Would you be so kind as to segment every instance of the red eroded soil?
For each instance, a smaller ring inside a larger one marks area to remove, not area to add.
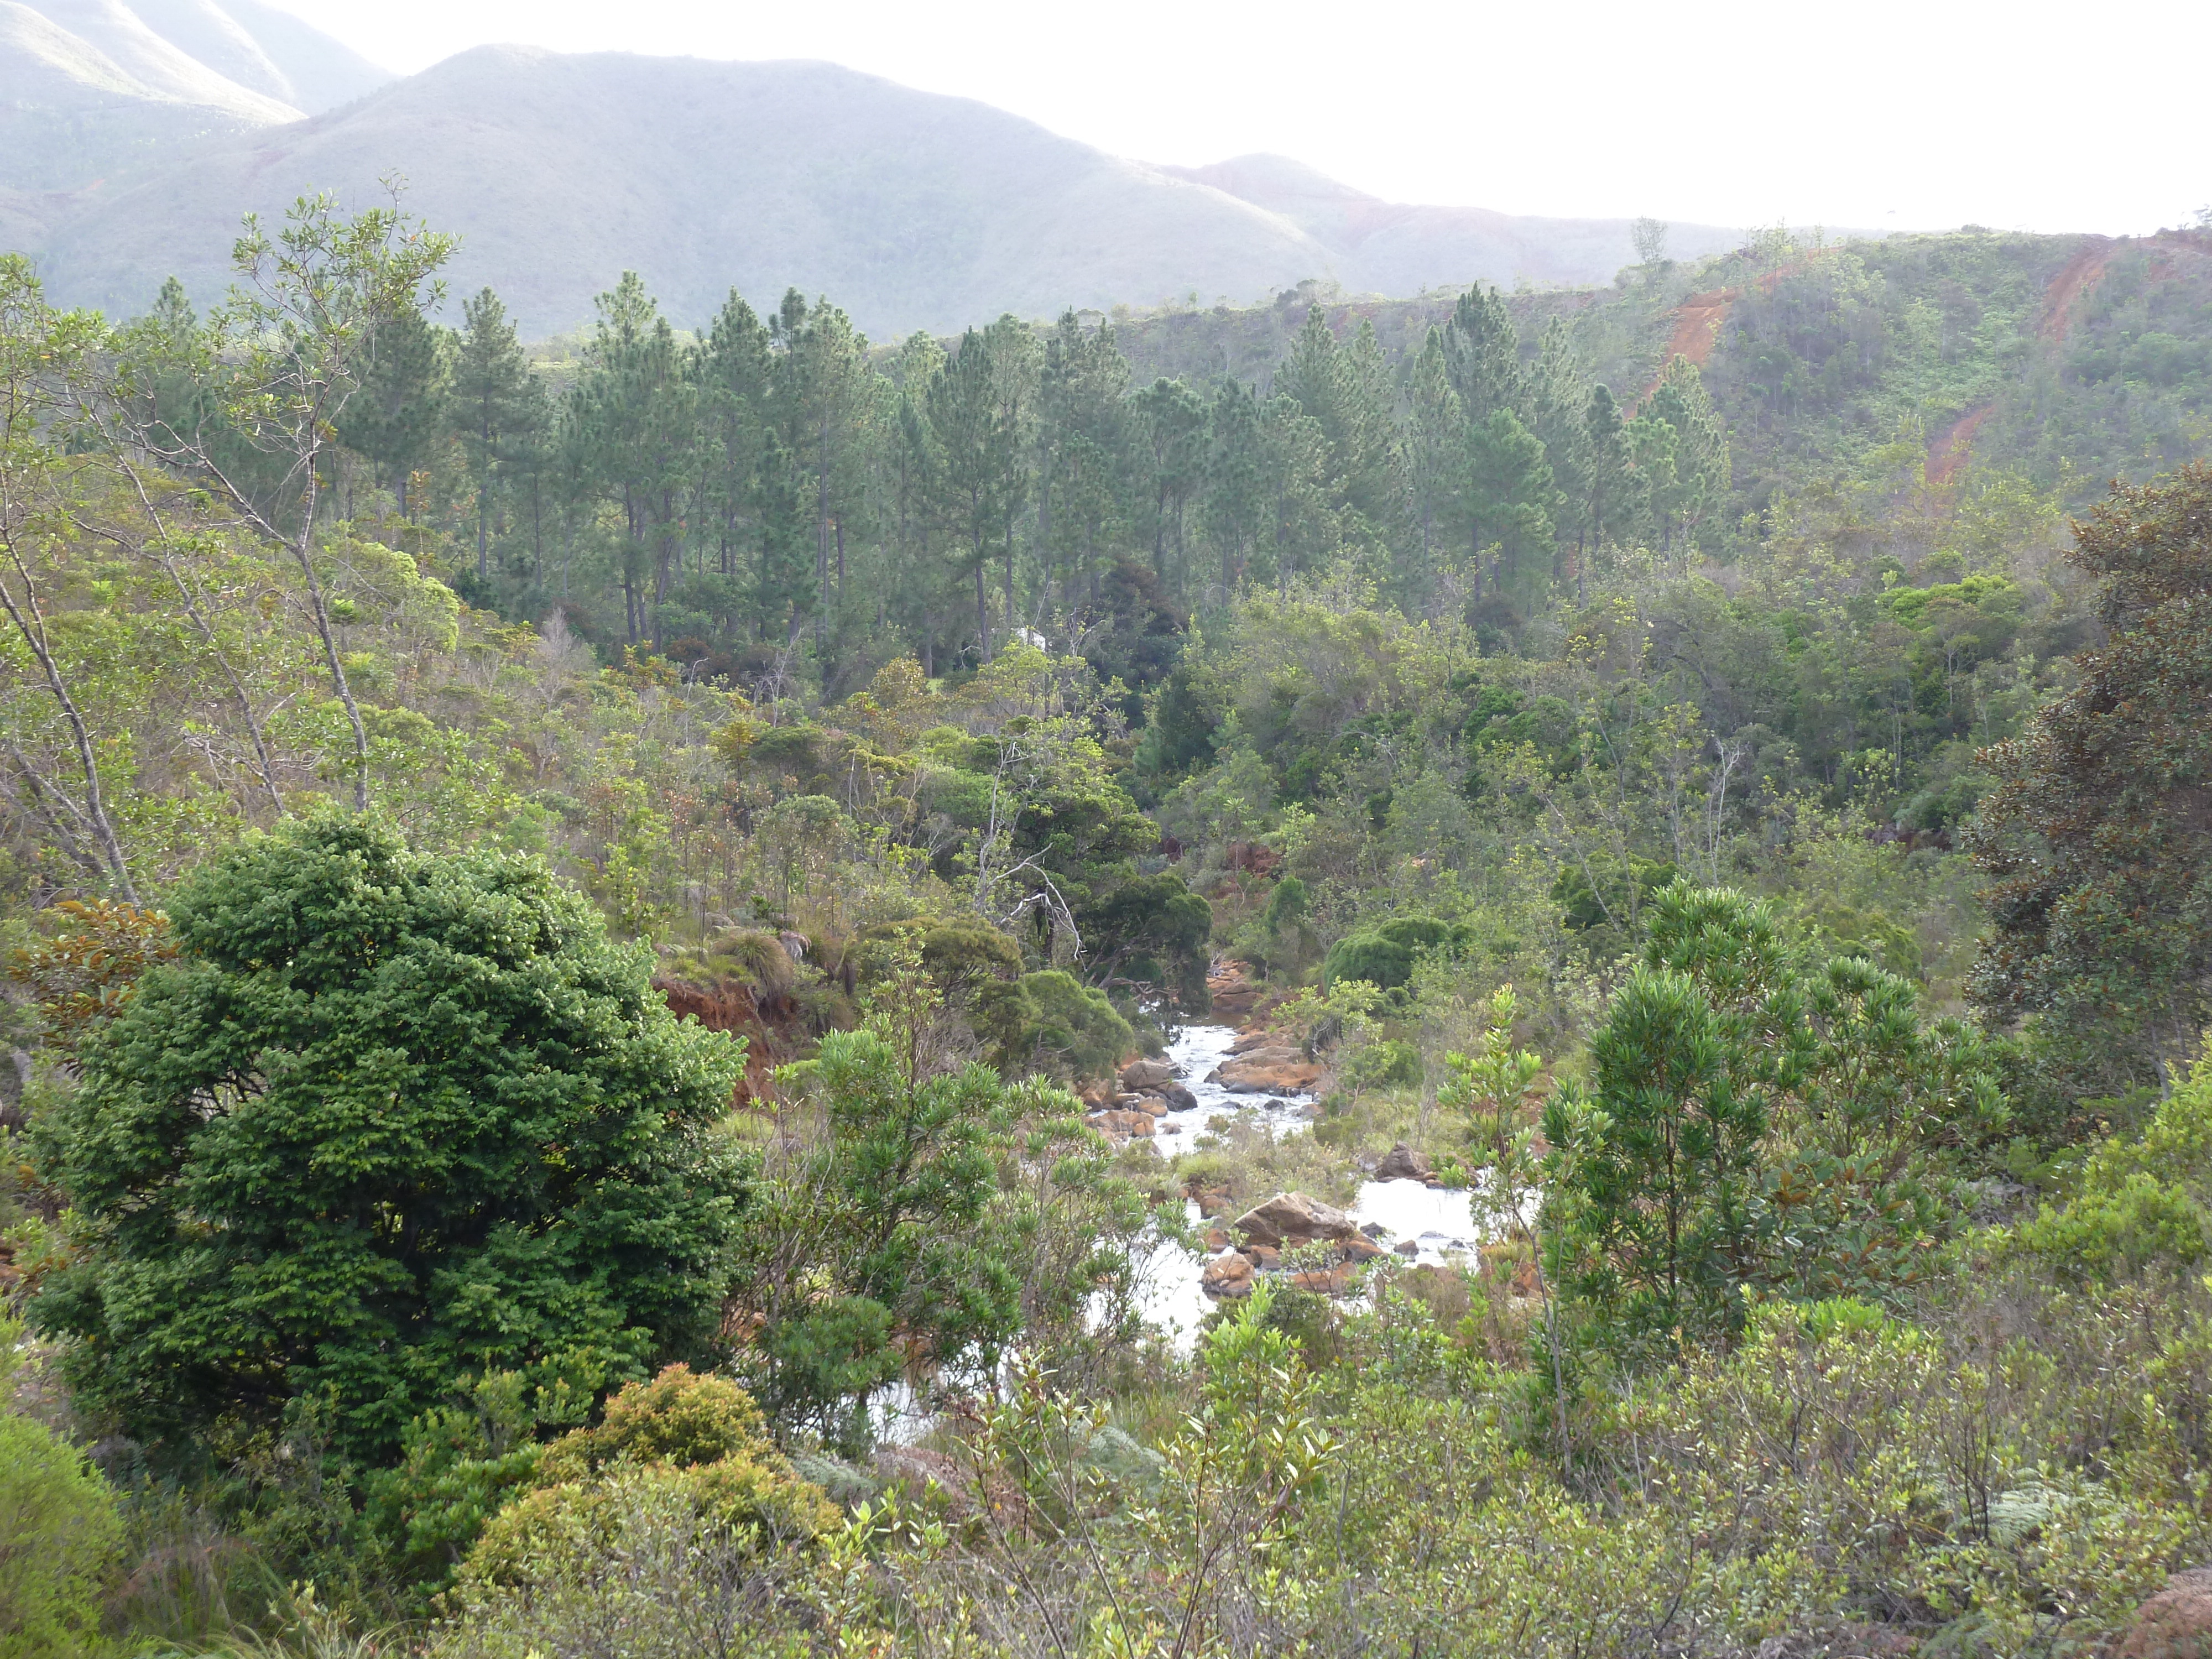
[[[2047,288],[2038,329],[2039,337],[2055,344],[2064,341],[2076,304],[2100,281],[2117,246],[2108,239],[2095,238],[2059,270]]]
[[[1674,331],[1665,354],[1665,362],[1680,356],[1701,368],[1708,362],[1738,290],[1729,289],[1691,296],[1676,309]]]
[[[1926,465],[1926,480],[1929,486],[1942,486],[1951,482],[1971,456],[1973,437],[1979,426],[1992,411],[1993,404],[1982,404],[1966,412],[1931,443]]]
[[[1667,365],[1677,357],[1686,358],[1702,369],[1708,362],[1738,290],[1727,289],[1690,296],[1676,307],[1673,331],[1660,360],[1659,373],[1646,385],[1628,412],[1632,414],[1656,389]]]
[[[2047,285],[2037,325],[2038,337],[2053,346],[2064,343],[2080,303],[2101,279],[2119,245],[2107,239],[2094,238],[2067,262]],[[1993,409],[1987,404],[1968,410],[1930,442],[1926,465],[1926,481],[1932,488],[1948,484],[1960,473],[1971,455],[1974,434]]]
[[[656,977],[653,982],[678,1018],[693,1017],[708,1029],[744,1036],[747,1042],[745,1076],[738,1089],[734,1104],[773,1103],[775,1096],[771,1080],[780,1047],[775,1032],[751,992],[743,985],[726,983],[702,985],[686,981]]]

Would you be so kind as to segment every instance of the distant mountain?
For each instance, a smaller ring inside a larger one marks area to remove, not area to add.
[[[361,97],[396,77],[295,15],[258,0],[131,0],[131,8],[155,32],[232,80],[309,114],[320,113]],[[44,8],[48,0],[32,0]]]
[[[1114,157],[979,103],[923,93],[823,63],[744,64],[487,46],[464,53],[334,114],[231,141],[93,205],[56,229],[41,261],[56,295],[125,312],[142,309],[172,271],[198,296],[219,292],[239,214],[275,211],[310,189],[336,189],[349,203],[370,200],[380,174],[404,174],[412,210],[465,239],[449,276],[456,293],[495,286],[528,333],[565,330],[591,317],[592,297],[635,268],[679,324],[703,323],[732,288],[771,306],[787,285],[830,295],[878,337],[1075,305],[1148,304],[1192,290],[1243,301],[1323,270],[1328,252],[1283,217],[1211,188]]]
[[[36,252],[55,299],[135,314],[173,273],[202,301],[220,294],[240,214],[276,215],[301,193],[330,189],[355,206],[375,199],[380,177],[404,175],[411,210],[465,240],[448,274],[455,294],[495,287],[529,335],[561,331],[589,319],[592,298],[635,268],[680,325],[702,325],[732,287],[766,307],[788,286],[830,296],[878,340],[920,328],[944,332],[998,315],[1187,301],[1247,302],[1310,278],[1398,295],[1469,282],[1601,283],[1633,258],[1627,222],[1520,219],[1472,210],[1393,206],[1274,156],[1183,170],[1119,159],[980,103],[923,93],[823,63],[750,63],[482,47],[303,120],[295,110],[356,92],[378,71],[255,0],[39,0],[36,8],[0,0],[0,80],[41,78],[48,148],[98,137],[55,86],[129,128],[126,158],[98,184],[52,163],[34,179],[0,164],[0,232]],[[1679,227],[1673,251],[1687,256],[1733,244],[1730,232]],[[136,165],[167,144],[183,159],[165,169]]]
[[[1350,289],[1407,297],[1432,288],[1462,285],[1477,276],[1493,283],[1583,284],[1605,282],[1637,258],[1630,220],[1516,216],[1477,208],[1394,204],[1339,182],[1293,159],[1261,153],[1195,168],[1164,167],[1164,172],[1215,188],[1281,216],[1333,252],[1337,279]],[[1666,240],[1669,257],[1692,259],[1726,251],[1742,243],[1741,230],[1701,225],[1671,225]]]
[[[296,19],[251,0],[0,0],[0,240],[13,247],[40,248],[58,227],[125,179],[185,162],[210,144],[299,122],[305,112],[356,98],[391,76]]]

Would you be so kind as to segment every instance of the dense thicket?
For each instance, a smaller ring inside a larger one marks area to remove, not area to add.
[[[995,325],[883,350],[799,295],[681,331],[627,278],[587,338],[526,349],[488,294],[434,321],[440,242],[391,212],[347,222],[317,202],[241,246],[241,292],[204,322],[177,298],[125,328],[48,308],[21,263],[1,264],[0,922],[12,947],[0,1103],[0,1267],[33,1328],[0,1448],[0,1498],[76,1539],[17,1575],[55,1631],[92,1619],[165,1640],[334,1650],[378,1620],[458,1654],[1142,1653],[2091,1653],[2166,1571],[2205,1555],[2212,1152],[2201,897],[2206,476],[2186,459],[2205,249],[1967,234],[1831,248],[1775,234],[1692,270],[1652,258],[1605,295],[1453,294],[1390,306],[1295,293],[1262,312]],[[1349,1203],[1384,1158],[1467,1196],[1469,1237],[1408,1262],[1359,1238],[1251,1247],[1195,1349],[1163,1338],[1155,1274],[1279,1191]],[[1318,1081],[1310,1108],[1148,1146],[1149,1054],[1215,998],[1255,1027],[1247,1063]],[[2073,455],[2141,471],[2080,525]],[[887,1432],[900,1406],[930,1412],[926,1444]]]

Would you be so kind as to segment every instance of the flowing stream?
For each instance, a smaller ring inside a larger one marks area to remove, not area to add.
[[[1152,1145],[1167,1157],[1194,1149],[1200,1137],[1216,1123],[1249,1111],[1277,1139],[1310,1127],[1310,1095],[1269,1097],[1232,1092],[1206,1079],[1226,1058],[1239,1033],[1225,1025],[1185,1026],[1165,1057],[1196,1103],[1158,1119]],[[1353,1220],[1387,1249],[1409,1239],[1418,1247],[1414,1261],[1437,1262],[1473,1250],[1479,1237],[1466,1190],[1434,1189],[1411,1179],[1362,1183],[1351,1210]],[[1199,1326],[1214,1304],[1200,1286],[1206,1260],[1162,1240],[1144,1256],[1140,1269],[1141,1305],[1146,1317],[1170,1334],[1179,1351],[1189,1352]],[[1199,1219],[1195,1202],[1187,1211],[1193,1221]]]

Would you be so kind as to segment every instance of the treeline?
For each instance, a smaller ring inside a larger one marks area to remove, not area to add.
[[[948,343],[921,335],[877,351],[835,305],[793,292],[765,319],[738,295],[696,338],[678,332],[634,274],[607,295],[572,374],[536,366],[489,289],[465,302],[458,330],[403,311],[380,328],[337,434],[353,458],[345,514],[360,520],[381,490],[395,512],[454,531],[471,553],[455,583],[471,602],[532,620],[557,605],[586,636],[670,657],[696,674],[750,680],[808,653],[829,688],[857,684],[890,655],[914,654],[930,674],[985,661],[1018,630],[1061,639],[1099,629],[1127,637],[1089,653],[1134,686],[1156,677],[1139,642],[1251,585],[1279,586],[1349,558],[1408,610],[1474,606],[1509,629],[1535,612],[1554,585],[1583,586],[1589,550],[1607,541],[1691,548],[1727,495],[1728,441],[1693,366],[1677,360],[1637,409],[1593,379],[1556,319],[1529,350],[1497,292],[1472,289],[1407,362],[1390,365],[1364,325],[1340,338],[1315,305],[1265,392],[1232,379],[1135,385],[1109,323],[1087,326],[1072,312],[1042,331],[1009,315]],[[175,294],[163,306],[174,327],[190,325]]]

